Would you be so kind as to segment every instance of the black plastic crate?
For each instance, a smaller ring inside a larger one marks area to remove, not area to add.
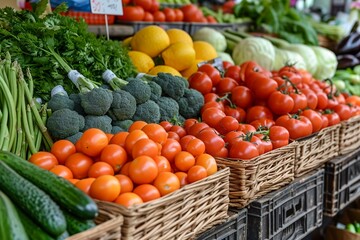
[[[198,237],[197,240],[247,240],[247,208],[239,210],[233,209],[229,209],[228,213],[229,217],[225,222],[214,227],[205,232]]]
[[[252,240],[264,239],[273,240],[298,239],[303,239],[314,230],[318,227],[322,225],[323,213],[324,174],[324,169],[320,169],[296,179],[289,185],[271,193],[251,203],[248,208],[248,222],[247,239]]]
[[[325,193],[324,210],[324,214],[328,216],[334,216],[348,205],[359,197],[360,197],[360,150],[358,150],[349,154],[339,156],[326,163],[325,168]]]

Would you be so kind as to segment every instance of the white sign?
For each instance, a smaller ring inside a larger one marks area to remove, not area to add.
[[[123,15],[123,11],[122,2],[121,0],[90,0],[91,10],[92,13],[97,14],[117,15]]]

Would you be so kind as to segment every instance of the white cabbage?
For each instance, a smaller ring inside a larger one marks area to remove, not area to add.
[[[231,56],[229,56],[231,55],[225,52],[217,52],[218,56],[219,57],[220,57],[222,61],[227,61],[232,63],[233,65],[234,63],[234,62]]]
[[[302,44],[287,44],[286,46],[282,47],[282,49],[289,50],[293,52],[295,52],[302,56],[303,59],[305,63],[305,69],[313,75],[315,74],[318,66],[317,56],[312,48],[306,45]]]
[[[258,64],[266,69],[273,69],[273,66],[275,58],[275,49],[271,42],[263,38],[257,37],[249,37],[240,41],[235,47],[232,54],[232,57],[236,65],[237,64],[241,64],[247,61],[254,61],[258,63]]]
[[[218,52],[222,52],[226,50],[227,44],[226,39],[224,35],[218,31],[212,28],[206,27],[204,27],[200,29],[193,34],[192,37],[194,41],[205,41],[211,44]]]
[[[287,50],[276,48],[275,49],[275,59],[273,68],[270,70],[278,70],[286,65],[292,65],[297,68],[300,69],[306,69],[306,64],[302,56],[299,54],[295,52]]]
[[[318,65],[316,73],[314,75],[315,78],[321,80],[329,78],[332,78],[335,74],[337,67],[337,63],[338,65],[337,59],[335,53],[325,48],[317,46],[311,46],[317,57]]]

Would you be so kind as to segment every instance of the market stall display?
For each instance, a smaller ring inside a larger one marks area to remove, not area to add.
[[[314,19],[284,1],[228,2],[222,6],[206,3],[160,3],[155,0],[132,0],[124,3],[124,17],[107,16],[112,26],[134,27],[120,40],[108,40],[90,33],[87,23],[97,18],[104,20],[104,16],[90,13],[64,12],[67,8],[61,4],[46,14],[47,0],[32,4],[32,10],[15,11],[11,8],[0,9],[0,164],[0,215],[12,217],[0,219],[0,238],[9,239],[15,236],[26,239],[52,238],[60,236],[64,239],[220,239],[247,239],[310,238],[311,232],[325,224],[323,214],[329,217],[337,216],[358,197],[357,169],[359,140],[360,99],[358,66],[342,69],[342,60],[335,55],[353,53],[357,36],[354,31],[340,42],[347,30]],[[334,46],[322,45],[319,35],[340,43],[335,53]],[[344,221],[348,233],[356,235],[357,222]]]

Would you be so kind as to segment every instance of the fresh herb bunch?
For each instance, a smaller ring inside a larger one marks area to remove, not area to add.
[[[254,20],[254,31],[263,31],[276,34],[281,38],[286,40],[291,43],[299,43],[311,45],[318,45],[317,33],[309,21],[309,18],[303,13],[291,7],[289,0],[243,0],[234,6],[234,12],[235,16],[240,18],[247,17]]]
[[[46,101],[50,99],[50,93],[52,88],[57,85],[62,85],[69,94],[77,91],[76,87],[67,77],[67,72],[60,66],[58,61],[53,57],[52,50],[58,53],[71,68],[75,69],[81,73],[86,77],[98,83],[102,82],[102,74],[106,69],[110,69],[119,77],[124,79],[134,76],[136,71],[127,53],[127,49],[121,46],[119,42],[108,40],[102,37],[98,38],[96,35],[89,32],[87,24],[82,20],[78,21],[60,14],[64,9],[64,5],[61,5],[51,13],[44,16],[42,16],[44,9],[42,5],[45,1],[41,1],[33,12],[24,10],[22,11],[16,11],[11,8],[0,9],[0,57],[4,57],[6,52],[10,53],[13,59],[19,62],[23,68],[30,68],[34,81],[34,96],[40,97]]]

